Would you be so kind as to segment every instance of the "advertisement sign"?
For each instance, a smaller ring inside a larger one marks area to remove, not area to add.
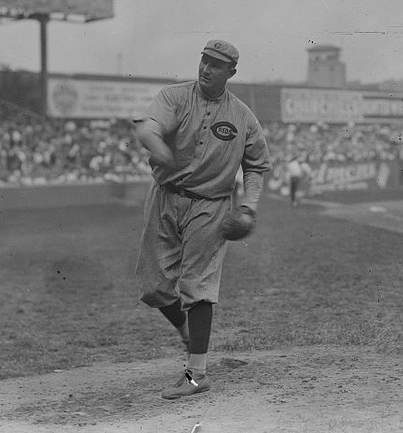
[[[48,80],[48,116],[59,118],[108,119],[112,118],[119,119],[133,119],[140,115],[144,110],[150,104],[152,99],[165,84],[159,83],[155,83],[120,81],[94,80],[74,79],[50,77]]]
[[[397,173],[399,169],[396,161],[373,161],[353,162],[339,162],[331,161],[313,165],[311,166],[312,172],[312,176],[310,180],[304,179],[301,185],[300,196],[313,196],[335,191],[372,190],[383,190],[398,187],[398,178]],[[289,187],[286,175],[285,165],[280,164],[275,166],[268,183],[268,188],[273,191],[285,196],[289,194]]]
[[[109,18],[113,18],[113,0],[25,0],[0,0],[0,16],[18,19],[24,18],[28,18],[34,14],[41,14],[50,15],[55,14],[84,16],[87,20],[91,20]]]
[[[281,88],[281,117],[283,122],[312,123],[322,122],[329,123],[346,123],[350,122],[359,123],[392,123],[398,121],[403,121],[403,95],[380,92],[348,91],[348,90],[300,88]]]
[[[390,184],[392,170],[388,163],[389,162],[369,161],[357,163],[335,163],[331,164],[327,163],[323,163],[319,165],[314,172],[313,178],[311,182],[309,191],[311,195],[321,194],[325,192],[334,191],[365,190],[386,189]]]

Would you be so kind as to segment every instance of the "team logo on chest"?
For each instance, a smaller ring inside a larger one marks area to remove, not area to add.
[[[211,129],[215,137],[216,137],[221,140],[227,141],[231,140],[235,138],[238,132],[235,126],[232,124],[228,122],[224,121],[220,121],[211,126]]]

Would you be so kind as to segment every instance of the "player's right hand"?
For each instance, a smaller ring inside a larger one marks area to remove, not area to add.
[[[157,122],[151,119],[146,120],[138,127],[137,132],[138,138],[141,144],[151,153],[150,162],[172,169],[176,166],[173,152],[163,139],[160,127]]]
[[[164,147],[160,146],[159,147],[152,150],[150,148],[151,155],[150,160],[158,165],[173,169],[176,165],[174,157],[172,152],[167,145]]]

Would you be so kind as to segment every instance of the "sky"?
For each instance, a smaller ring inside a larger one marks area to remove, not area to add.
[[[223,39],[232,42],[240,52],[239,70],[232,80],[240,82],[264,82],[278,80],[289,82],[300,82],[306,80],[308,59],[307,49],[317,45],[329,44],[341,47],[340,60],[346,64],[347,79],[370,83],[388,80],[403,80],[403,0],[165,0],[114,0],[114,18],[85,24],[79,23],[51,22],[48,26],[48,72],[53,73],[81,73],[188,79],[196,78],[201,49],[209,39]],[[40,42],[39,23],[34,20],[22,21],[2,21],[0,28],[0,64],[16,69],[40,71]]]

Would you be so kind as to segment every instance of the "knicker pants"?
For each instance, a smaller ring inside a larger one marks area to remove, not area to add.
[[[177,299],[181,299],[183,310],[187,310],[200,301],[217,303],[218,299],[223,260],[227,249],[226,241],[220,234],[220,228],[221,222],[231,206],[231,197],[226,197],[218,200],[198,199],[193,199],[166,191],[165,188],[153,182],[147,194],[144,209],[145,224],[142,235],[139,255],[136,267],[136,272],[140,285],[140,300],[149,306],[157,308],[173,304]]]

